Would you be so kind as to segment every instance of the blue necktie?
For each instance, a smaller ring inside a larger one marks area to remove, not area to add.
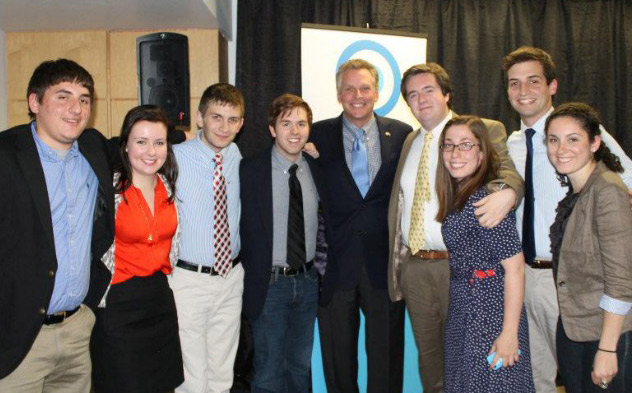
[[[526,138],[527,154],[525,168],[525,191],[523,217],[522,228],[522,245],[526,263],[528,264],[532,264],[536,255],[534,233],[534,201],[533,178],[533,144],[532,139],[535,132],[531,127],[525,131]]]
[[[364,198],[370,186],[369,178],[368,157],[365,141],[365,132],[363,129],[359,129],[356,133],[352,151],[352,175],[359,190]]]

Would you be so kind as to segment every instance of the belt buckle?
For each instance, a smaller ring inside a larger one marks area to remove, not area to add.
[[[62,311],[52,314],[52,316],[57,317],[61,317],[61,319],[60,323],[64,321],[67,317],[67,315],[68,311]]]
[[[292,277],[296,276],[299,272],[299,271],[294,269],[291,267],[282,267],[282,275],[286,277]]]

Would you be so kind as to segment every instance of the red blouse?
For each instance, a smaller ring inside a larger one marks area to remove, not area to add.
[[[152,275],[159,270],[168,275],[172,269],[169,259],[171,243],[177,227],[177,216],[175,203],[169,203],[165,185],[158,178],[154,191],[154,215],[151,211],[140,190],[132,185],[124,193],[116,214],[115,227],[115,269],[112,281],[113,285],[127,280],[135,276],[143,277]]]

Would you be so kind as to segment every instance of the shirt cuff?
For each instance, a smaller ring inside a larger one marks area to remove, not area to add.
[[[604,294],[601,298],[599,306],[604,310],[611,313],[619,315],[627,315],[632,307],[632,303],[612,298]]]

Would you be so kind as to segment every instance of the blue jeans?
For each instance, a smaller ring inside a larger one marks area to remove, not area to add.
[[[318,275],[316,269],[312,268],[307,272],[289,277],[272,274],[264,306],[260,315],[252,324],[254,344],[254,359],[253,364],[254,376],[251,386],[251,393],[296,393],[309,391],[311,359],[314,327],[317,309],[318,293]]]
[[[617,348],[618,372],[607,389],[603,389],[592,383],[591,374],[593,362],[600,340],[587,342],[577,342],[570,340],[566,335],[560,318],[558,321],[556,342],[559,370],[567,393],[604,393],[608,392],[617,393],[632,393],[632,331],[628,331],[620,336]]]

